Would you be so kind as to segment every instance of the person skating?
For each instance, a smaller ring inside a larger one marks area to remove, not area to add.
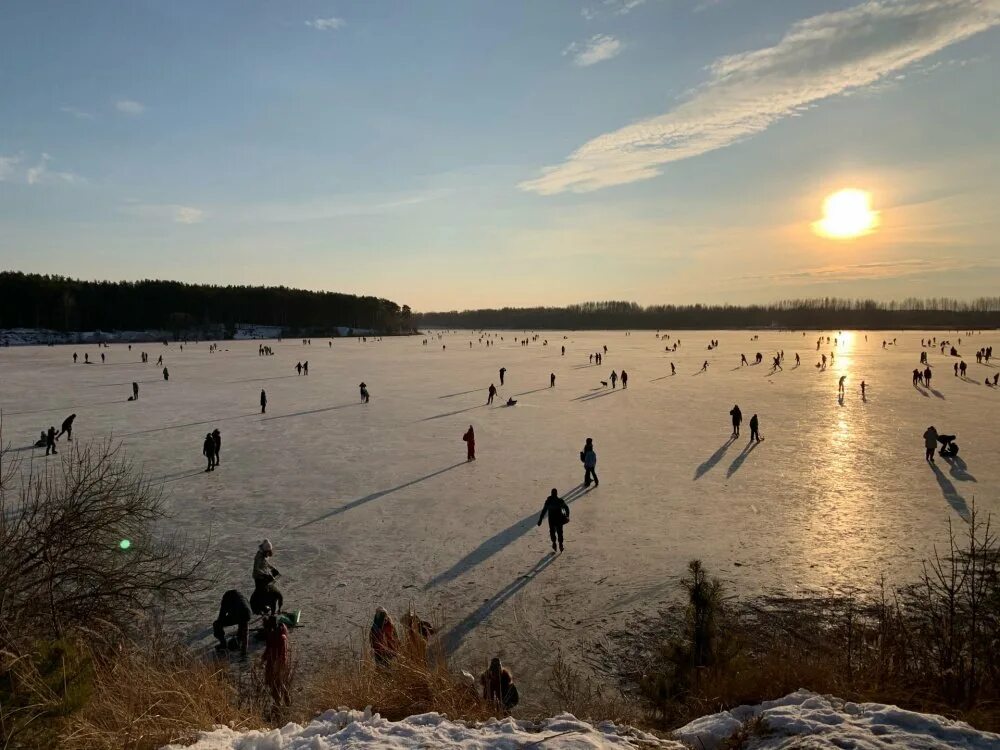
[[[628,376],[627,371],[623,370],[620,377],[623,389],[627,389]]]
[[[57,454],[56,445],[56,431],[54,426],[50,426],[46,434],[46,441],[45,445],[46,449],[46,457],[50,454]]]
[[[839,379],[838,389],[838,393],[843,394],[845,391],[845,387],[846,375],[842,375]]]
[[[487,405],[491,405],[497,393],[497,389],[494,384],[491,383],[488,392],[488,398]]]
[[[222,651],[228,650],[225,632],[225,627],[238,626],[237,643],[242,656],[246,657],[248,645],[249,623],[251,616],[251,610],[244,596],[238,590],[230,590],[225,592],[222,598],[218,617],[213,623],[213,633],[219,642],[215,650]]]
[[[749,421],[750,430],[751,430],[750,440],[759,443],[762,439],[759,433],[759,422],[757,414],[754,414]]]
[[[569,519],[569,508],[563,499],[558,496],[557,489],[553,488],[545,502],[538,521],[537,526],[541,526],[543,521],[548,515],[549,531],[553,552],[557,550],[561,552],[564,548],[563,541],[563,528]]]
[[[68,441],[72,441],[72,434],[73,424],[77,415],[74,413],[70,415],[62,422],[60,431],[56,436],[56,441],[65,433]]]
[[[213,439],[214,456],[215,466],[217,466],[221,463],[220,458],[221,446],[222,442],[220,429],[216,428],[211,434]]]
[[[261,414],[266,414],[267,398],[266,392],[263,388],[260,393],[260,400]]]
[[[268,610],[274,613],[282,612],[283,597],[276,583],[276,579],[280,576],[280,572],[270,564],[269,558],[273,556],[273,544],[267,539],[263,539],[254,558],[252,573],[255,589],[250,600],[251,609],[256,615]]]
[[[923,434],[923,438],[925,443],[925,451],[926,449],[925,460],[934,463],[934,454],[938,440],[938,432],[934,426],[929,426]]]
[[[501,384],[501,386],[503,386],[505,377],[506,369],[505,367],[501,367],[499,370],[499,376]]]
[[[210,472],[214,470],[215,462],[215,443],[211,433],[207,433],[203,442],[203,454],[207,459],[207,465],[206,472]]]
[[[709,364],[707,360],[705,360],[701,368],[700,372],[708,371],[707,370]]]
[[[372,654],[377,664],[382,667],[387,667],[399,652],[399,644],[395,626],[388,612],[382,607],[378,607],[370,627],[369,638]]]
[[[163,374],[164,381],[169,381],[169,372],[168,370],[165,366],[162,371],[162,376]]]
[[[741,354],[741,358],[740,367],[747,366],[749,366],[749,363],[746,358],[745,354]]]
[[[137,401],[139,398],[139,386],[137,382],[133,382],[132,385],[133,397],[133,401]]]
[[[592,438],[587,438],[584,449],[581,453],[581,460],[584,466],[585,470],[584,486],[589,487],[592,480],[594,483],[595,487],[599,486],[599,481],[596,472],[596,467],[597,459],[596,452],[593,447],[593,443]]]
[[[473,427],[471,424],[468,429],[464,434],[462,439],[467,443],[467,461],[472,461],[476,460],[475,449],[475,436]]]
[[[730,412],[733,430],[732,433],[732,437],[738,437],[740,433],[740,428],[742,421],[742,413],[738,405],[734,405],[733,409]]]

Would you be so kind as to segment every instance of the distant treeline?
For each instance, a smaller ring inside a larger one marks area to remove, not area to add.
[[[408,331],[412,325],[409,307],[382,298],[327,292],[318,292],[279,287],[219,286],[150,280],[132,282],[86,281],[54,276],[0,271],[0,328],[44,328],[63,331],[165,330],[179,332],[223,327],[230,335],[237,324],[258,324],[284,327],[291,336],[300,333],[324,334],[339,326],[393,333]]]
[[[758,329],[772,327],[791,329],[967,329],[1000,327],[1000,296],[966,301],[943,298],[913,299],[891,302],[832,298],[787,300],[765,305],[657,305],[645,307],[626,301],[589,302],[565,307],[511,308],[422,313],[414,315],[415,325],[422,328],[535,330],[540,329]]]

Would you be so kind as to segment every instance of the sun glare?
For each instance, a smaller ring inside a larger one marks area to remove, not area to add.
[[[823,217],[812,225],[816,234],[833,239],[849,239],[869,234],[877,228],[879,221],[879,213],[871,209],[871,194],[866,191],[851,188],[840,190],[828,196],[823,203]]]

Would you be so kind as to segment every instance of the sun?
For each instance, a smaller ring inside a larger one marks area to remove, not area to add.
[[[872,199],[870,192],[853,188],[846,188],[838,191],[828,196],[823,202],[823,218],[813,223],[813,231],[820,236],[835,239],[849,239],[871,234],[879,225],[879,213],[871,209]]]

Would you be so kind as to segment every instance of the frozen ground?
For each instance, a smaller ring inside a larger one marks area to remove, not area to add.
[[[263,536],[274,541],[287,607],[303,609],[305,626],[292,639],[300,654],[359,636],[379,603],[398,613],[409,603],[440,626],[446,644],[462,659],[499,652],[521,675],[551,657],[551,646],[584,644],[625,621],[629,613],[672,598],[687,561],[696,557],[747,594],[778,588],[799,593],[873,586],[882,572],[895,581],[911,579],[952,520],[961,526],[974,497],[981,511],[998,511],[1000,390],[982,385],[997,367],[975,364],[974,348],[1000,343],[993,331],[962,340],[970,381],[952,376],[952,359],[930,349],[934,391],[911,387],[911,372],[918,362],[921,333],[847,334],[829,370],[817,371],[816,334],[764,332],[752,343],[748,332],[684,332],[678,352],[667,354],[653,332],[545,333],[527,348],[514,343],[515,332],[488,349],[468,334],[362,343],[356,340],[271,342],[277,356],[257,357],[258,342],[227,342],[213,355],[206,345],[74,347],[107,364],[72,365],[73,347],[0,348],[0,387],[4,440],[23,447],[74,411],[78,439],[113,436],[124,441],[130,455],[163,484],[179,529],[198,538],[211,533],[211,551],[224,576],[217,593],[186,625],[192,638],[206,646],[219,595],[232,585],[250,593],[252,556]],[[583,479],[578,454],[587,436],[595,438],[601,487],[574,498],[565,555],[550,557],[547,533],[534,523],[550,487],[568,494]],[[924,463],[921,434],[929,424],[958,436],[965,467]],[[760,417],[764,443],[749,447],[745,437],[728,444],[732,404]],[[202,472],[201,439],[216,426],[223,434],[222,466],[212,474]],[[485,407],[486,390],[502,365],[508,369],[502,396],[516,395],[517,407]],[[628,391],[603,389],[599,381],[624,368],[630,375]],[[479,460],[467,465],[461,435],[473,423]],[[138,362],[143,347],[154,361],[162,352],[172,377],[165,383],[157,366]],[[785,370],[768,376],[768,355],[784,348]],[[766,364],[740,369],[739,354],[763,352]],[[589,366],[586,356],[607,344],[604,366]],[[368,383],[372,403],[360,405],[357,385]],[[296,377],[293,365],[308,358],[311,375]],[[838,403],[837,379],[848,375],[846,399]],[[259,415],[260,388],[268,390],[268,414]],[[132,380],[140,382],[140,401],[127,402]],[[52,461],[37,450],[20,454],[33,462]],[[867,402],[858,393],[862,378],[869,386]],[[705,351],[711,338],[722,341],[717,351]],[[882,339],[899,341],[883,351]]]
[[[905,750],[995,750],[1000,744],[1000,735],[976,731],[964,723],[874,703],[854,704],[800,690],[779,700],[703,717],[675,732],[684,745],[607,723],[594,727],[566,714],[544,722],[539,727],[507,719],[472,727],[448,721],[438,714],[417,715],[396,723],[360,711],[329,711],[305,727],[290,723],[280,730],[240,733],[224,728],[204,733],[190,750],[256,750],[360,748],[506,750],[544,746],[549,750],[681,750],[685,747],[716,750],[749,720],[760,716],[763,724],[744,746],[749,750],[808,748],[815,750],[879,750],[888,746]]]

